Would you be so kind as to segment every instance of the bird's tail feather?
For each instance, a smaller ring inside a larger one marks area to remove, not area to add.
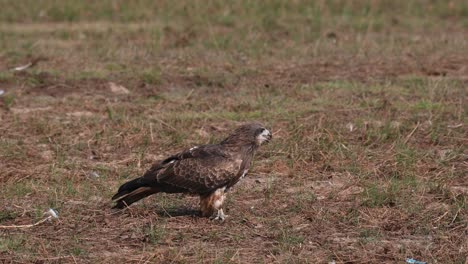
[[[154,187],[149,187],[145,182],[145,178],[137,178],[122,185],[119,189],[117,193],[112,198],[113,202],[114,201],[118,203],[113,208],[123,208],[141,199],[158,192],[158,189]]]

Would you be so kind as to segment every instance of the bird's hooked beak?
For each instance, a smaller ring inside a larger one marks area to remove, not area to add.
[[[272,137],[272,133],[268,130],[267,131],[269,132],[267,136],[266,142],[264,143],[269,143],[271,141]]]

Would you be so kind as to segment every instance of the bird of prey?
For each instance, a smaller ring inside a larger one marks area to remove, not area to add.
[[[130,181],[122,185],[111,199],[116,202],[115,208],[124,208],[137,201],[150,195],[161,192],[170,193],[187,193],[200,195],[200,203],[201,215],[205,217],[211,217],[217,220],[223,220],[226,216],[223,211],[223,204],[227,191],[235,185],[238,181],[246,176],[250,168],[255,153],[259,146],[270,141],[272,137],[271,132],[259,123],[248,123],[239,127],[220,143],[193,147],[171,156],[160,162],[155,163],[143,176]]]

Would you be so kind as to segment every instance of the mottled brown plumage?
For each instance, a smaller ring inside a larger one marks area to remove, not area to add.
[[[216,218],[224,220],[222,205],[227,191],[242,178],[246,175],[249,169],[254,155],[258,147],[271,139],[271,133],[259,123],[250,123],[239,127],[223,141],[218,144],[197,146],[181,152],[155,164],[141,177],[128,182],[121,186],[112,199],[117,202],[115,208],[123,208],[145,197],[158,192],[175,193],[188,193],[201,195],[200,205],[203,216],[211,216],[215,211],[219,212]]]

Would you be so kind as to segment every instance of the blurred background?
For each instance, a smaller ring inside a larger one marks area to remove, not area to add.
[[[187,67],[202,71],[203,67],[210,68],[231,67],[231,71],[239,71],[249,63],[274,66],[279,61],[295,64],[307,63],[312,58],[326,58],[330,56],[343,61],[352,56],[363,56],[375,59],[386,56],[386,60],[397,60],[404,56],[418,56],[428,53],[433,56],[454,55],[462,56],[464,52],[458,45],[467,26],[467,4],[463,1],[244,1],[149,1],[142,0],[130,1],[105,0],[97,2],[89,1],[3,1],[0,14],[1,32],[2,65],[20,62],[26,56],[43,56],[49,59],[44,65],[50,71],[59,70],[64,73],[96,75],[100,77],[119,72],[120,76],[126,73],[136,74],[135,70],[146,70],[151,75],[155,75],[176,64],[177,71],[183,73]],[[66,68],[60,66],[59,60],[66,58],[69,62]],[[158,76],[147,76],[152,80]]]

